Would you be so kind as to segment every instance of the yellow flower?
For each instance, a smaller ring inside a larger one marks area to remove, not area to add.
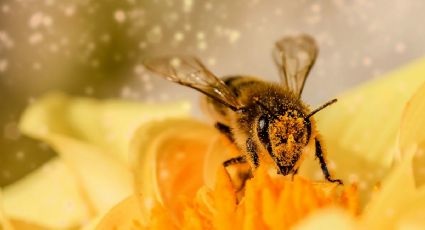
[[[266,168],[260,168],[246,185],[245,195],[235,191],[234,184],[221,167],[221,162],[236,152],[235,148],[224,141],[218,132],[210,126],[188,117],[190,107],[184,102],[165,105],[141,105],[137,103],[118,101],[100,101],[83,98],[72,98],[58,93],[47,95],[28,108],[23,117],[20,126],[23,133],[46,142],[56,150],[59,156],[29,176],[4,189],[1,196],[0,222],[3,229],[77,229],[231,229],[278,229],[292,227],[296,229],[314,229],[326,226],[341,229],[423,229],[425,225],[425,189],[422,185],[425,179],[423,171],[425,143],[425,88],[423,84],[425,73],[425,59],[396,72],[346,93],[338,98],[340,102],[316,116],[318,127],[326,144],[331,167],[334,174],[345,182],[344,187],[321,181],[318,165],[313,156],[308,157],[302,165],[299,177],[292,178],[270,175]]]

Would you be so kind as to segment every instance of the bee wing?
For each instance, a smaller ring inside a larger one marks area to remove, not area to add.
[[[169,80],[195,89],[220,102],[233,110],[236,110],[242,107],[234,93],[226,86],[224,82],[209,71],[197,58],[191,57],[171,57],[169,58],[162,58],[150,60],[144,63],[147,69]]]
[[[318,50],[316,43],[312,37],[305,35],[294,37],[286,37],[276,42],[273,55],[275,62],[279,69],[281,79],[286,88],[295,93],[299,98],[301,95],[305,81],[311,69],[315,62],[317,56]]]

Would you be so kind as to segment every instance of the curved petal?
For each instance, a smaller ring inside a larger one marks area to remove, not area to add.
[[[415,179],[418,186],[422,186],[425,182],[425,173],[424,169],[425,163],[425,98],[425,82],[421,87],[409,101],[404,111],[403,118],[401,123],[399,140],[400,148],[402,156],[407,154],[413,150],[415,154],[413,162],[413,166],[415,174]]]
[[[136,194],[140,194],[142,198],[140,202],[144,210],[150,210],[155,202],[160,202],[167,208],[175,211],[179,209],[179,201],[178,197],[182,195],[189,197],[195,196],[198,189],[204,184],[202,171],[204,166],[204,159],[212,138],[220,134],[211,126],[191,119],[171,119],[158,122],[154,122],[139,128],[135,134],[130,146],[130,159],[133,164],[133,171],[135,179],[135,186]],[[145,213],[144,217],[149,217],[148,213]]]
[[[145,122],[168,117],[178,117],[185,116],[189,110],[188,104],[184,102],[164,105],[151,105],[115,100],[100,101],[86,98],[73,98],[60,93],[53,93],[40,98],[25,111],[20,124],[21,131],[25,134],[44,141],[56,151],[62,159],[70,173],[72,178],[63,181],[59,180],[53,183],[44,184],[42,189],[65,186],[70,181],[77,182],[72,186],[78,191],[78,195],[84,198],[83,202],[88,208],[88,214],[90,218],[100,215],[125,197],[131,194],[133,190],[130,170],[128,162],[128,144],[133,133],[139,125]],[[15,210],[17,215],[39,216],[41,213],[28,207],[32,206],[23,201],[34,198],[31,193],[17,192],[12,194],[23,194],[14,200],[23,205],[17,206],[5,206],[6,212]],[[45,209],[45,213],[52,213],[53,221],[64,223],[70,222],[75,223],[75,219],[64,215],[57,217],[62,214],[52,206],[44,203],[37,206],[37,210]],[[79,200],[61,200],[57,203],[66,202],[72,206],[78,204]],[[56,196],[60,197],[58,189],[52,189],[52,197]],[[39,192],[40,200],[44,200],[43,193]],[[44,178],[39,178],[33,183],[37,184]],[[83,221],[79,221],[76,226],[81,225]]]
[[[23,220],[48,227],[54,229],[60,229],[73,227],[77,226],[86,221],[91,217],[91,208],[87,204],[84,196],[80,193],[78,184],[71,170],[60,159],[56,158],[47,163],[42,167],[19,181],[5,188],[3,194],[3,206],[5,214],[8,218]]]
[[[143,223],[139,222],[143,219],[142,214],[138,205],[138,199],[134,194],[124,199],[107,212],[105,216],[101,219],[99,223],[95,229],[100,230],[114,229],[119,230],[138,229],[142,229]]]
[[[398,154],[397,137],[403,110],[406,103],[416,90],[423,83],[425,74],[425,58],[409,65],[349,91],[340,96],[337,103],[318,113],[316,117],[319,132],[323,136],[324,144],[327,150],[327,156],[330,168],[336,178],[340,178],[346,183],[357,182],[361,190],[370,192],[377,183],[387,174],[395,155]],[[311,156],[301,167],[301,172],[316,176],[322,177],[319,165]],[[363,191],[363,202],[367,199],[367,195]]]
[[[164,104],[150,104],[120,100],[98,100],[90,98],[71,97],[62,93],[57,92],[48,94],[40,98],[25,111],[21,119],[20,128],[23,133],[37,139],[41,139],[47,135],[54,134],[58,134],[91,144],[107,150],[107,153],[112,155],[123,162],[128,162],[128,146],[131,138],[135,130],[143,123],[150,121],[173,117],[184,117],[188,115],[190,111],[190,105],[186,102],[179,102]]]

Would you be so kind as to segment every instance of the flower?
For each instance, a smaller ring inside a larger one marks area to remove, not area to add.
[[[222,161],[236,152],[235,148],[223,141],[221,136],[211,126],[188,117],[189,108],[185,102],[165,105],[141,105],[137,103],[118,101],[100,101],[84,98],[72,98],[59,93],[47,95],[29,107],[23,116],[20,127],[24,134],[44,141],[58,152],[58,157],[48,162],[46,166],[5,189],[0,199],[3,207],[0,211],[0,225],[5,229],[20,229],[23,225],[48,229],[68,228],[103,229],[125,229],[138,228],[167,229],[178,228],[196,229],[212,227],[219,229],[240,228],[253,229],[259,226],[270,228],[280,226],[279,220],[285,212],[284,226],[300,229],[311,229],[329,225],[341,229],[378,229],[423,228],[425,208],[424,175],[422,167],[425,160],[425,119],[425,88],[424,84],[425,61],[421,60],[387,76],[350,91],[339,97],[339,102],[316,116],[318,128],[325,141],[332,172],[345,182],[344,187],[322,182],[317,164],[312,156],[307,157],[300,170],[300,176],[293,179],[270,175],[266,169],[260,168],[247,183],[244,197],[234,190],[234,183],[220,167]]]

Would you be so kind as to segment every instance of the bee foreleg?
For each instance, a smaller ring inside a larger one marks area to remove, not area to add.
[[[234,142],[233,134],[232,133],[230,127],[221,123],[217,122],[215,125],[215,129],[216,128],[223,134],[232,142]]]
[[[236,156],[238,157],[231,158],[223,162],[223,166],[226,167],[236,164],[240,164],[245,163],[247,162],[245,156],[240,155],[242,156]]]
[[[227,169],[228,166],[239,164],[243,164],[247,163],[245,156],[240,155],[242,156],[235,157],[227,160],[223,162],[223,166],[225,167],[227,175],[232,181],[233,186],[235,187],[236,193],[242,192],[245,186],[246,181],[250,178],[252,177],[252,172],[250,168],[249,169],[244,171],[245,170],[240,169],[238,170],[236,175],[234,176],[232,180],[232,177]]]
[[[291,180],[292,179],[293,181],[295,176],[298,172],[298,169],[299,168],[295,169],[293,173],[292,174]]]
[[[323,151],[319,140],[316,138],[315,140],[316,156],[319,160],[320,166],[324,175],[326,179],[327,180],[331,182],[335,182],[339,184],[343,184],[343,182],[341,180],[337,179],[332,179],[327,167]]]

